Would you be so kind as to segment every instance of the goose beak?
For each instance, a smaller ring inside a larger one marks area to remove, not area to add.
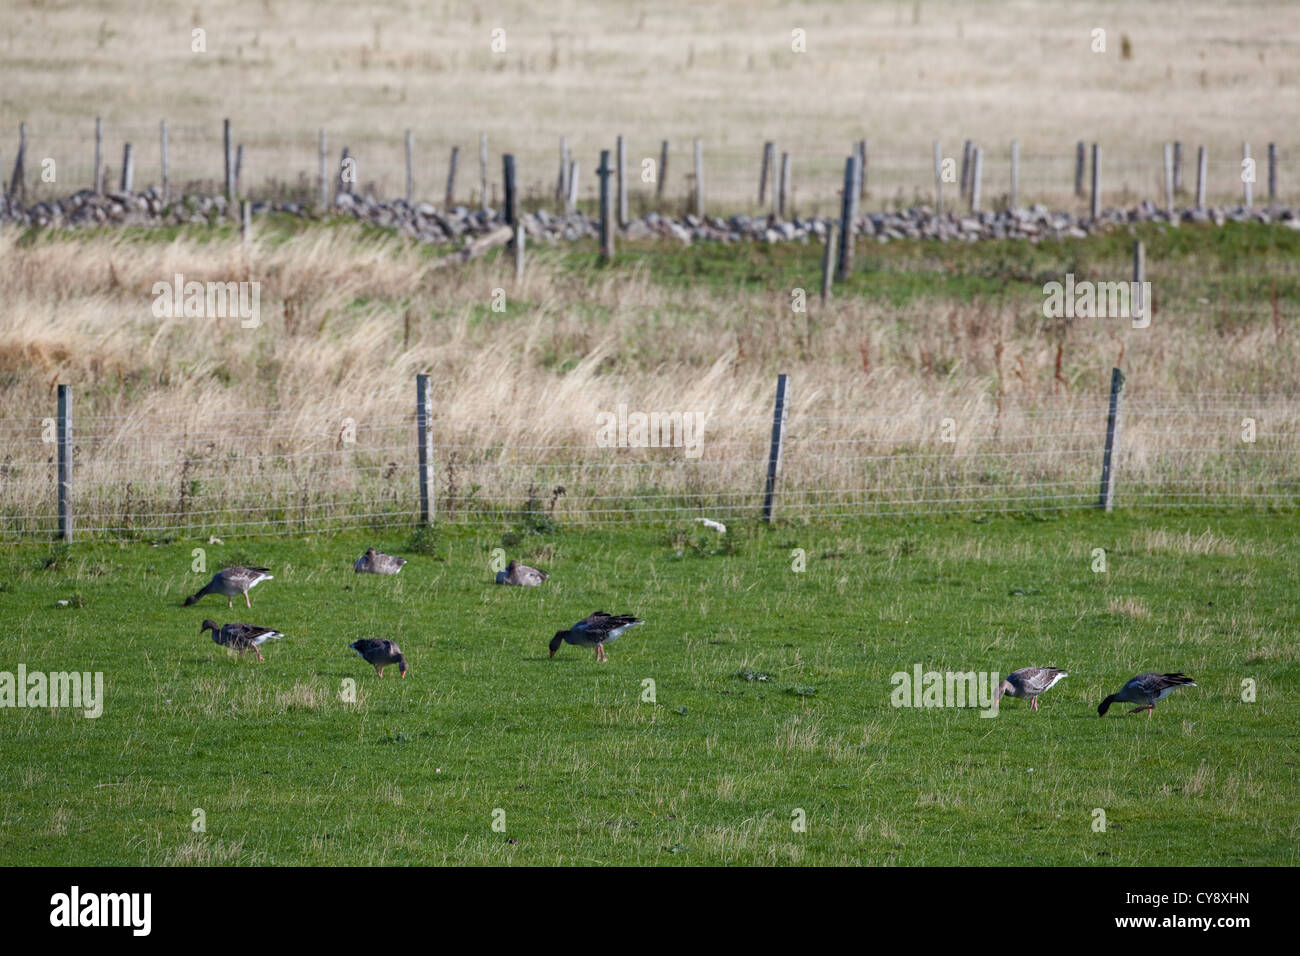
[[[555,658],[554,657],[556,652],[552,649],[549,653],[548,657],[551,659]]]

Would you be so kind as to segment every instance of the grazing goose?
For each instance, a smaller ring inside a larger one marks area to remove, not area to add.
[[[585,619],[572,626],[569,630],[557,632],[549,643],[550,657],[554,657],[563,642],[578,646],[594,648],[598,662],[607,662],[604,645],[613,641],[627,629],[646,623],[630,615],[610,615],[601,611],[597,611]]]
[[[504,571],[497,572],[495,583],[514,586],[538,586],[549,578],[549,573],[521,564],[512,559]]]
[[[408,668],[407,663],[398,645],[390,639],[380,639],[360,639],[348,646],[355,651],[374,667],[378,676],[382,678],[384,667],[393,664],[399,665],[400,675],[404,678]]]
[[[365,554],[354,563],[354,572],[359,573],[396,574],[400,572],[405,563],[406,559],[385,554],[377,551],[372,547],[367,550]]]
[[[1000,683],[996,693],[998,702],[1004,694],[1019,698],[1029,698],[1031,710],[1038,710],[1038,697],[1069,674],[1053,667],[1027,667],[1016,670]]]
[[[1149,719],[1156,703],[1181,686],[1197,686],[1193,679],[1181,673],[1145,673],[1136,676],[1128,681],[1118,693],[1107,696],[1098,706],[1098,716],[1104,716],[1113,702],[1140,704],[1129,713],[1136,713],[1145,709]]]
[[[233,607],[232,599],[234,594],[244,594],[247,607],[251,609],[251,601],[248,595],[248,591],[262,581],[273,579],[266,568],[253,568],[234,566],[219,571],[206,586],[195,594],[186,598],[184,602],[185,607],[192,605],[208,594],[219,594],[228,596],[228,607]]]
[[[244,652],[251,648],[257,653],[258,661],[265,661],[260,651],[260,646],[269,640],[283,638],[282,634],[274,629],[240,623],[231,623],[221,626],[210,619],[205,619],[200,626],[200,634],[211,629],[213,642],[238,651],[241,657]]]

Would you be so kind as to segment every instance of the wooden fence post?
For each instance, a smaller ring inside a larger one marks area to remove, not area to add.
[[[241,184],[242,170],[245,152],[244,144],[240,143],[236,147],[234,172],[235,192],[237,198],[242,192]]]
[[[656,199],[661,201],[667,176],[669,153],[669,144],[667,140],[661,141],[660,159],[656,185]]]
[[[851,275],[854,246],[854,231],[858,205],[857,187],[858,181],[858,157],[853,155],[846,159],[844,185],[841,208],[840,238],[839,243],[837,277],[840,281],[844,281]]]
[[[934,177],[935,191],[936,215],[943,215],[942,154],[940,140],[935,140],[933,144]]]
[[[960,198],[966,198],[968,195],[970,166],[973,143],[968,139],[964,142],[960,177],[959,192]]]
[[[580,163],[573,160],[570,164],[568,176],[568,187],[569,191],[566,202],[566,215],[572,215],[575,213],[578,199],[579,189]]]
[[[405,200],[408,206],[412,203],[414,193],[413,160],[414,145],[413,140],[413,131],[409,129],[405,131]]]
[[[1083,183],[1084,177],[1086,149],[1084,141],[1078,141],[1076,147],[1074,182],[1074,193],[1077,198],[1082,198],[1084,195],[1084,188]]]
[[[459,146],[453,146],[450,155],[448,176],[446,185],[445,200],[444,206],[449,210],[455,205],[455,184],[457,173],[459,157]]]
[[[434,515],[433,435],[431,426],[432,412],[431,396],[429,389],[429,376],[425,374],[417,374],[417,423],[420,524],[425,525],[430,524]]]
[[[1183,186],[1182,168],[1183,164],[1183,144],[1179,141],[1175,141],[1173,145],[1173,187],[1176,195],[1180,194],[1184,191]]]
[[[1092,143],[1091,193],[1090,206],[1091,219],[1095,221],[1100,218],[1101,210],[1101,149],[1098,143]]]
[[[773,141],[765,141],[763,149],[758,194],[758,203],[761,208],[766,202],[768,182],[769,178],[774,172],[774,157],[775,145]]]
[[[1097,506],[1107,512],[1112,511],[1113,505],[1116,453],[1120,430],[1120,409],[1125,380],[1124,373],[1118,368],[1113,368],[1112,373],[1105,448],[1102,471],[1100,495]]]
[[[251,203],[248,199],[241,200],[241,240],[245,245],[249,243],[251,239],[252,230],[251,217]]]
[[[22,202],[26,203],[25,174],[26,128],[25,122],[19,122],[19,142],[8,194],[10,200],[20,193]]]
[[[329,208],[329,187],[327,153],[327,137],[326,132],[323,128],[319,130],[318,145],[319,204],[322,212]]]
[[[167,121],[163,119],[160,124],[160,153],[161,175],[161,197],[164,204],[168,203],[169,199],[169,138]]]
[[[487,176],[487,138],[485,133],[481,133],[479,146],[480,168],[480,208],[484,211],[488,210]]]
[[[1196,207],[1201,210],[1205,209],[1206,195],[1206,183],[1208,168],[1208,159],[1206,147],[1198,146],[1198,161],[1196,195]]]
[[[972,213],[978,214],[980,210],[982,170],[982,148],[976,147],[973,153],[970,200]]]
[[[704,215],[704,191],[702,145],[702,140],[697,137],[694,141],[694,172],[695,176],[694,187],[695,216],[703,221]]]
[[[120,183],[120,191],[128,194],[133,191],[134,162],[133,147],[131,143],[125,143],[123,153],[123,162]]]
[[[559,148],[559,170],[557,179],[556,196],[557,203],[562,205],[567,202],[568,192],[568,183],[567,179],[570,166],[570,157],[567,136],[561,136]]]
[[[1268,196],[1270,205],[1275,204],[1277,199],[1277,161],[1276,144],[1271,141],[1268,145]]]
[[[1009,210],[1016,210],[1019,205],[1018,185],[1019,175],[1019,160],[1020,146],[1019,141],[1013,139],[1011,143],[1010,170],[1010,185]]]
[[[628,196],[626,178],[626,147],[624,135],[619,135],[617,139],[616,154],[616,162],[617,224],[619,228],[626,228],[629,219]]]
[[[791,181],[791,161],[789,152],[782,152],[779,187],[777,191],[777,219],[784,221],[787,213],[787,198],[789,194]]]
[[[1165,142],[1163,149],[1164,183],[1166,211],[1168,216],[1172,221],[1174,215],[1174,194],[1175,190],[1174,179],[1174,166],[1173,145]]]
[[[103,195],[103,155],[102,151],[103,139],[103,127],[102,118],[97,117],[95,123],[94,181],[94,190],[97,195]]]
[[[58,449],[57,454],[57,469],[58,521],[60,538],[66,542],[71,542],[73,535],[73,519],[70,496],[72,461],[72,439],[71,398],[70,385],[59,384],[57,390],[58,411],[57,430]]]
[[[783,373],[778,375],[777,389],[774,410],[770,449],[762,510],[762,520],[770,524],[773,518],[776,488],[781,466],[785,428],[788,416],[787,401],[787,386],[788,376]]]
[[[866,196],[867,190],[867,180],[868,142],[865,138],[857,142],[857,152],[859,163],[859,206],[861,198]]]
[[[515,226],[515,238],[514,255],[515,281],[516,285],[521,284],[524,278],[525,270],[525,242],[526,232],[522,222]]]
[[[1131,298],[1131,305],[1132,317],[1139,318],[1145,317],[1149,303],[1145,302],[1143,294],[1143,284],[1145,280],[1145,252],[1144,243],[1136,239],[1133,246],[1133,294]]]
[[[600,165],[597,170],[599,178],[600,247],[601,262],[608,263],[612,261],[614,252],[614,216],[612,191],[610,187],[610,180],[615,170],[611,166],[611,154],[609,150],[602,150],[600,156]]]
[[[518,212],[518,201],[516,175],[516,163],[514,154],[503,154],[504,205],[504,216],[506,224],[513,226],[519,221]]]
[[[1247,177],[1246,172],[1246,167],[1251,159],[1251,148],[1249,142],[1243,142],[1242,149],[1242,170],[1243,204],[1245,208],[1249,209],[1252,205],[1253,192],[1252,188],[1253,184],[1252,179]]]
[[[225,196],[228,204],[232,202],[235,194],[235,179],[233,146],[231,134],[231,123],[227,117],[223,122],[224,186]]]
[[[835,259],[837,231],[836,223],[832,221],[827,224],[827,232],[822,261],[821,303],[824,307],[830,296],[835,269]]]

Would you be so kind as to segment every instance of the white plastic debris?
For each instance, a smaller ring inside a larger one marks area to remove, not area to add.
[[[702,524],[707,527],[720,533],[726,533],[726,529],[725,525],[715,520],[703,517],[694,519],[697,522]]]

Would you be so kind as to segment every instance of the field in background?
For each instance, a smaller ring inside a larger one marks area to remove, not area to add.
[[[668,197],[687,196],[691,139],[705,140],[706,195],[735,211],[755,200],[762,143],[769,138],[794,158],[795,206],[803,213],[830,211],[851,143],[870,139],[869,208],[931,195],[931,141],[956,158],[966,138],[987,150],[984,194],[990,200],[1006,190],[1008,143],[1022,142],[1021,197],[1069,204],[1076,141],[1102,143],[1107,201],[1160,198],[1160,144],[1179,139],[1188,151],[1183,184],[1192,188],[1196,145],[1210,147],[1210,201],[1239,199],[1240,143],[1250,141],[1260,162],[1270,141],[1283,156],[1279,196],[1289,203],[1300,197],[1300,140],[1285,105],[1300,100],[1300,9],[1288,2],[1000,3],[918,0],[878,3],[671,2],[655,3],[302,2],[269,4],[251,0],[198,6],[107,0],[95,10],[31,0],[13,4],[0,29],[0,57],[7,79],[0,107],[1,150],[11,165],[19,120],[29,124],[29,170],[46,156],[57,159],[61,188],[32,186],[64,193],[92,184],[93,118],[105,119],[105,162],[118,170],[123,141],[134,142],[138,186],[157,181],[159,120],[170,122],[174,183],[221,178],[221,119],[229,116],[246,151],[246,181],[251,188],[315,183],[317,129],[328,129],[332,158],[346,145],[359,160],[362,186],[400,195],[404,130],[416,133],[418,196],[441,199],[450,147],[461,146],[460,196],[477,189],[478,134],[488,135],[490,192],[500,196],[500,153],[518,154],[523,188],[544,195],[556,182],[558,139],[565,134],[581,166],[582,195],[591,198],[598,152],[626,134],[633,173],[669,139]],[[206,30],[207,53],[191,53],[191,30]],[[505,29],[506,53],[491,53],[491,30]],[[1090,51],[1094,28],[1107,30],[1105,54]],[[807,53],[791,52],[793,29],[806,30]],[[634,207],[642,191],[633,175]]]
[[[722,537],[694,528],[542,534],[446,528],[431,555],[412,552],[404,536],[289,537],[205,545],[208,569],[235,562],[270,565],[276,578],[253,590],[253,610],[179,604],[208,577],[191,572],[194,543],[7,547],[0,554],[6,669],[102,671],[106,700],[97,720],[66,710],[4,710],[0,864],[702,864],[1297,865],[1296,725],[1300,719],[1294,587],[1300,529],[1295,517],[1089,515],[1061,519],[844,523],[766,531],[736,524]],[[1051,663],[1071,673],[1033,712],[1012,699],[990,720],[974,709],[891,708],[892,674],[923,670],[994,671]],[[605,666],[575,647],[547,660],[548,637],[596,608],[637,614],[649,622],[613,644]],[[1183,670],[1199,683],[1160,704],[1152,717],[1096,713],[1096,704],[1136,671]],[[197,630],[204,617],[274,625],[288,636],[266,649],[266,663],[231,658]],[[364,635],[397,639],[412,664],[407,679],[379,678],[346,645]],[[490,581],[493,548],[552,570],[542,589],[496,588]],[[369,543],[412,557],[399,578],[353,575],[350,564]],[[1092,548],[1108,549],[1108,572],[1094,574]],[[357,703],[339,699],[347,678],[356,681]],[[806,572],[794,572],[793,548],[805,549]],[[1258,687],[1254,703],[1241,700],[1245,678]],[[806,813],[806,833],[792,830],[796,809]],[[1108,829],[1093,832],[1100,807]]]
[[[433,251],[352,225],[321,225],[272,221],[248,250],[224,228],[0,237],[0,296],[7,304],[7,336],[0,350],[0,426],[7,441],[0,471],[6,535],[54,529],[54,384],[70,383],[74,397],[74,509],[81,534],[109,537],[410,524],[416,509],[415,375],[429,372],[433,391],[437,510],[443,518],[500,523],[523,509],[568,523],[753,516],[760,507],[777,372],[790,375],[791,403],[780,510],[788,518],[946,510],[1031,510],[1090,507],[1097,498],[1111,366],[1128,372],[1117,496],[1120,505],[1223,503],[1291,507],[1297,503],[1300,357],[1295,342],[1300,232],[1267,226],[1143,228],[1156,312],[1145,330],[1123,318],[1050,320],[1043,318],[1043,284],[1072,272],[1081,280],[1126,280],[1132,239],[1124,234],[1060,243],[862,244],[856,271],[824,308],[817,302],[819,247],[623,245],[614,267],[596,268],[592,245],[534,247],[524,283],[516,288],[509,262],[492,257],[462,269],[437,269]],[[229,319],[154,317],[152,286],[179,273],[192,280],[252,279],[262,283],[260,327]],[[698,459],[676,449],[597,448],[597,414],[633,410],[707,414]],[[800,287],[810,294],[806,313],[791,311],[791,293]],[[1256,421],[1255,441],[1242,441],[1247,417]]]

